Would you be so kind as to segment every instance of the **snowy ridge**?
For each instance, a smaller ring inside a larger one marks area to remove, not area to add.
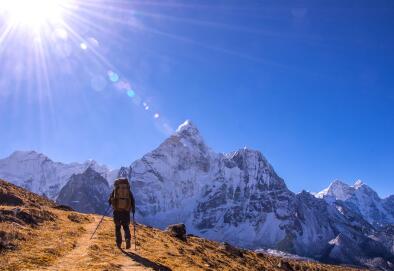
[[[331,197],[335,200],[346,200],[351,197],[353,193],[355,188],[350,186],[345,183],[338,180],[335,180],[335,181],[331,183],[329,187],[318,193],[317,193],[316,197],[321,198],[327,198]]]
[[[0,178],[8,180],[13,183],[41,195],[45,195],[52,199],[56,199],[61,189],[67,182],[72,175],[84,172],[88,167],[92,168],[108,180],[112,180],[117,173],[117,170],[111,170],[107,167],[99,164],[94,160],[90,160],[83,163],[74,163],[66,164],[53,161],[43,154],[32,151],[16,151],[8,157],[0,160]]]
[[[371,224],[377,227],[388,224],[394,224],[394,210],[393,212],[394,202],[390,201],[390,197],[386,199],[381,199],[375,191],[360,180],[358,180],[351,186],[339,181],[335,181],[326,189],[316,194],[316,197],[323,199],[328,203],[338,205],[338,201],[342,201],[346,206],[360,215]]]

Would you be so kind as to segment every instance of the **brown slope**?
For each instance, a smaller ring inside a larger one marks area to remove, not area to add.
[[[6,182],[0,180],[0,191],[3,201],[0,207],[0,245],[0,270],[116,270],[263,270],[324,270],[331,271],[358,270],[345,267],[317,264],[313,262],[286,260],[276,257],[264,255],[260,255],[250,251],[245,251],[234,248],[226,249],[222,244],[197,237],[189,236],[185,242],[159,230],[141,225],[137,225],[137,250],[119,250],[114,247],[114,226],[110,217],[105,218],[95,237],[90,239],[91,234],[101,217],[56,209],[55,203]],[[6,198],[9,203],[4,203]],[[14,198],[20,199],[22,203]]]
[[[30,206],[34,207],[47,206],[52,207],[56,204],[50,200],[40,196],[34,193],[32,193],[22,188],[0,179],[0,205],[17,206]]]

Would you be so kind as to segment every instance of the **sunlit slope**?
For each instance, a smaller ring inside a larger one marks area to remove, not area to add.
[[[89,239],[101,217],[83,214],[67,210],[67,208],[57,206],[52,202],[8,183],[0,180],[0,259],[1,263],[0,270],[359,270],[345,267],[322,265],[317,263],[284,259],[227,247],[222,244],[193,236],[188,236],[186,241],[179,240],[165,232],[138,224],[136,231],[137,241],[137,250],[133,247],[129,250],[120,250],[114,247],[114,232],[112,218],[106,217],[94,238]]]

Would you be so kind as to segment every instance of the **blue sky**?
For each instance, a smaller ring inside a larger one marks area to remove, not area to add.
[[[129,164],[157,146],[184,120],[190,119],[198,126],[208,145],[218,152],[229,152],[245,146],[262,151],[292,191],[320,191],[336,178],[352,184],[358,177],[374,188],[383,196],[394,193],[394,1],[130,1],[80,1],[63,15],[64,25],[46,25],[36,33],[27,25],[18,26],[7,32],[10,14],[0,13],[0,158],[17,149],[32,149],[43,152],[56,161],[82,161],[92,158],[113,167]]]

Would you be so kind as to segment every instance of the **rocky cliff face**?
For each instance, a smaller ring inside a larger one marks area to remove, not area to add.
[[[108,199],[110,192],[110,188],[106,179],[100,175],[100,174],[89,167],[82,173],[72,175],[66,185],[61,190],[57,199],[57,203],[69,206],[80,212],[87,213],[92,213],[103,214],[107,208],[108,204]]]

